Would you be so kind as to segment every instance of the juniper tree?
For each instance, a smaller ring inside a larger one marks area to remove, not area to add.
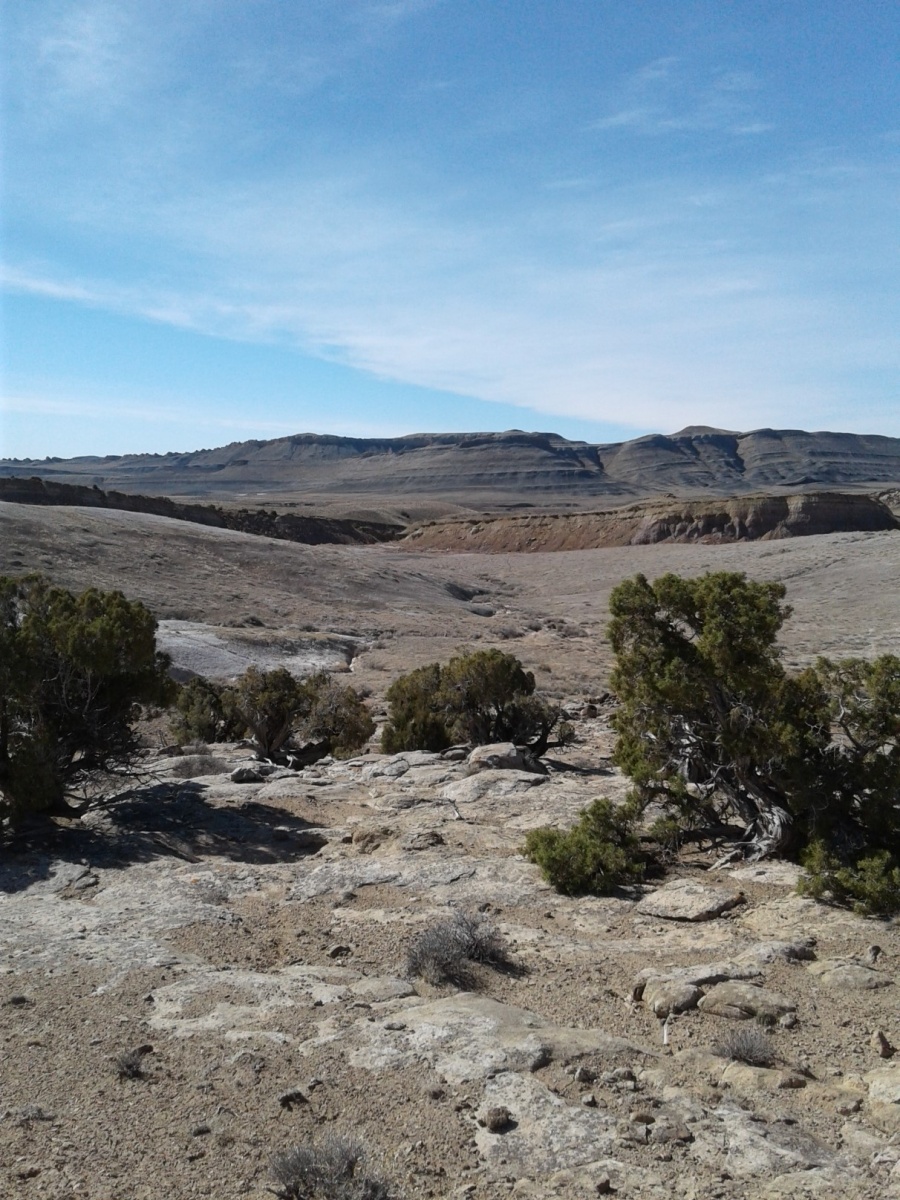
[[[30,812],[73,812],[67,799],[80,792],[82,801],[94,795],[108,777],[132,770],[139,744],[133,725],[142,704],[168,704],[174,690],[167,674],[169,660],[155,648],[156,619],[140,602],[128,600],[121,592],[90,589],[76,595],[35,574],[21,579],[0,577],[0,814],[14,820]]]

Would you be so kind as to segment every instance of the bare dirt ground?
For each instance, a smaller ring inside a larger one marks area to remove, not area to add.
[[[568,824],[595,795],[622,796],[626,784],[610,766],[609,710],[580,719],[583,700],[603,695],[610,661],[603,634],[610,588],[629,574],[735,569],[786,583],[794,613],[783,632],[787,659],[798,665],[818,655],[900,653],[900,534],[845,534],[766,544],[649,547],[534,555],[465,555],[376,547],[307,547],[132,514],[0,505],[0,574],[41,570],[66,587],[118,587],[152,607],[183,670],[218,661],[225,675],[251,661],[324,661],[368,688],[378,717],[386,687],[400,672],[472,645],[513,651],[574,713],[579,740],[542,775],[470,768],[466,763],[431,755],[367,756],[243,784],[228,778],[249,752],[229,745],[189,757],[160,754],[167,734],[156,725],[139,790],[84,822],[5,851],[0,873],[0,1196],[72,1200],[269,1196],[271,1153],[335,1130],[367,1144],[372,1167],[404,1197],[741,1198],[900,1197],[900,1069],[870,1043],[876,1029],[900,1047],[895,980],[900,970],[900,929],[797,898],[792,866],[710,872],[718,848],[696,846],[672,872],[713,902],[723,892],[738,902],[702,922],[660,916],[659,879],[618,897],[571,899],[555,894],[518,852],[526,830],[542,823]],[[406,952],[419,930],[457,908],[485,914],[506,938],[514,964],[504,972],[476,966],[468,988],[434,987],[406,975]],[[714,1013],[716,980],[724,979],[773,1008],[771,1069],[746,1067],[709,1051],[756,1022]],[[694,980],[704,999],[664,1027],[647,995],[634,1000],[635,977],[650,967],[660,982]],[[142,1047],[137,1078],[119,1078],[118,1055]],[[509,1122],[493,1131],[486,1112],[503,1106]]]

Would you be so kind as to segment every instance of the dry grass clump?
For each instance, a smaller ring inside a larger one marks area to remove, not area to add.
[[[176,778],[187,779],[226,773],[230,770],[229,765],[220,759],[208,754],[186,755],[172,767],[172,773]]]
[[[457,911],[451,917],[437,921],[424,929],[407,950],[407,971],[410,976],[421,978],[433,985],[450,983],[460,987],[473,987],[471,964],[476,963],[505,968],[510,965],[508,949],[500,932],[490,920],[482,915]]]
[[[729,1032],[726,1038],[712,1048],[714,1054],[731,1060],[758,1067],[771,1067],[776,1060],[777,1056],[771,1041],[761,1029],[745,1026]]]
[[[296,1146],[274,1155],[271,1162],[271,1173],[278,1184],[280,1200],[390,1200],[390,1190],[384,1182],[364,1173],[364,1152],[358,1143],[346,1138],[330,1136],[315,1144]]]
[[[119,1078],[123,1080],[136,1080],[145,1078],[143,1065],[144,1051],[139,1048],[120,1053],[116,1058],[115,1063]]]

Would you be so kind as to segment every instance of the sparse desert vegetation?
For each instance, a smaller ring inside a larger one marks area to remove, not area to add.
[[[896,922],[897,639],[880,579],[895,569],[893,533],[845,535],[781,545],[640,548],[542,557],[422,556],[391,546],[313,548],[280,542],[260,560],[259,540],[227,530],[156,537],[143,514],[88,514],[80,533],[60,511],[58,536],[48,521],[4,542],[19,578],[52,546],[68,612],[78,611],[88,553],[101,617],[115,573],[124,622],[163,597],[182,623],[157,627],[169,654],[213,652],[235,669],[196,675],[123,710],[134,775],[91,778],[101,805],[8,828],[3,850],[4,963],[0,1015],[7,1055],[0,1134],[7,1190],[108,1200],[122,1192],[149,1200],[162,1179],[168,1195],[367,1197],[640,1196],[802,1197],[813,1179],[824,1193],[879,1198],[893,1187]],[[741,789],[785,808],[791,837],[777,848],[759,839],[761,806],[745,806]],[[172,569],[165,590],[146,574],[139,543],[161,555],[188,552],[192,571]],[[140,1105],[140,1138],[107,1142],[125,1106]],[[279,644],[309,667],[282,670],[268,657]],[[204,563],[225,589],[200,606]],[[231,610],[265,621],[228,625]],[[17,695],[18,739],[29,729]],[[229,578],[229,554],[248,556]],[[329,675],[316,664],[335,648]],[[868,585],[841,583],[854,570]]]

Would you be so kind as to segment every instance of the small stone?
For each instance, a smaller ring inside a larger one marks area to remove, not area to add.
[[[501,1132],[509,1127],[512,1122],[512,1114],[506,1106],[496,1106],[488,1109],[478,1122],[490,1132],[495,1133]]]
[[[882,1030],[878,1029],[874,1031],[870,1040],[870,1045],[879,1055],[882,1059],[889,1059],[895,1054],[895,1049],[889,1041]]]
[[[391,1020],[384,1023],[384,1029],[388,1031],[400,1031],[404,1030],[408,1027],[405,1022],[397,1020]]]
[[[211,1133],[211,1127],[207,1124],[204,1123],[193,1126],[190,1132],[192,1137],[196,1137],[205,1136]]]
[[[611,1181],[609,1175],[602,1175],[595,1181],[594,1188],[596,1195],[606,1195],[611,1194],[613,1190]]]
[[[882,953],[881,947],[876,944],[874,944],[868,947],[864,957],[868,965],[874,966]]]
[[[593,1083],[596,1078],[596,1073],[590,1068],[584,1065],[579,1065],[574,1072],[574,1078],[576,1082],[583,1083]]]
[[[343,944],[335,944],[327,949],[328,957],[334,959],[347,956],[353,953],[350,946]]]
[[[278,1098],[281,1107],[289,1111],[293,1110],[295,1106],[300,1106],[309,1102],[305,1095],[299,1087],[295,1087],[284,1092]]]
[[[581,1103],[584,1107],[591,1108],[597,1107],[597,1101],[595,1095],[592,1093],[586,1093],[581,1096]]]

